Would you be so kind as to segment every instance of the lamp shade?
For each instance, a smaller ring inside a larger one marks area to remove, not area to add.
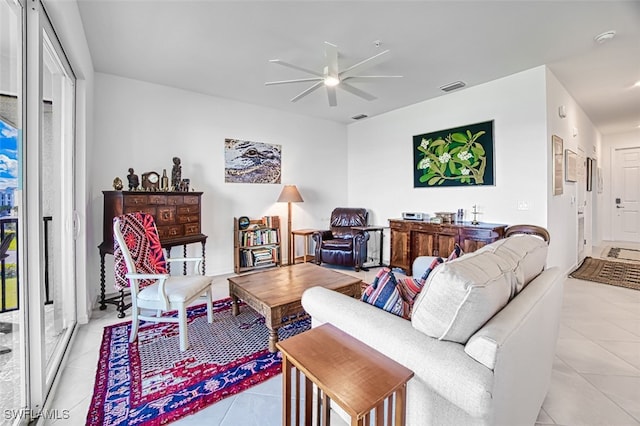
[[[295,185],[285,185],[282,190],[276,202],[302,202],[304,201]]]

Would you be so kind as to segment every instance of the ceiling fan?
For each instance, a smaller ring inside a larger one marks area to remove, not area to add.
[[[376,97],[353,86],[349,83],[360,80],[383,78],[399,78],[403,76],[389,75],[358,75],[357,73],[374,66],[385,60],[384,56],[390,51],[385,50],[342,71],[339,70],[338,61],[338,51],[337,46],[325,41],[325,51],[326,65],[321,73],[311,70],[277,59],[272,59],[269,62],[278,64],[310,74],[316,77],[278,81],[266,82],[265,85],[274,85],[305,82],[315,82],[314,84],[291,99],[291,102],[295,102],[316,90],[324,85],[327,91],[328,101],[330,106],[337,106],[336,89],[338,87],[359,97],[369,101],[376,99]],[[376,42],[376,46],[379,46],[379,42]]]

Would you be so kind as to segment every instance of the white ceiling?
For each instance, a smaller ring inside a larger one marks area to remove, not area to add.
[[[351,116],[362,113],[372,116],[445,94],[438,87],[460,79],[470,87],[531,68],[546,64],[578,102],[603,134],[631,131],[640,125],[640,87],[632,87],[640,78],[640,1],[375,1],[326,1],[104,0],[77,0],[96,71],[137,79],[344,123],[352,122]],[[323,88],[292,104],[290,99],[312,84],[302,83],[266,87],[265,81],[310,77],[304,73],[267,62],[275,58],[320,72],[324,65],[324,41],[338,45],[340,67],[344,69],[385,49],[392,50],[387,61],[367,71],[371,74],[404,75],[403,79],[380,79],[352,84],[376,96],[377,100],[367,101],[338,89],[338,106],[330,108]],[[593,37],[609,29],[618,32],[614,40],[598,45]],[[379,49],[373,44],[377,39],[383,43]]]

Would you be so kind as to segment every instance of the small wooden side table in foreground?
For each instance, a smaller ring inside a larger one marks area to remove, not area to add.
[[[325,324],[276,344],[282,353],[283,385],[283,425],[290,426],[292,422],[292,397],[295,396],[295,425],[300,425],[300,371],[305,375],[305,390],[304,425],[312,425],[313,403],[313,383],[318,387],[317,396],[318,424],[330,425],[330,399],[336,403],[351,416],[351,425],[369,425],[373,409],[375,413],[375,425],[384,425],[384,402],[387,401],[387,425],[391,425],[395,411],[395,426],[405,426],[406,392],[406,383],[415,374],[410,370],[335,327],[330,324]],[[296,393],[292,396],[292,381]]]

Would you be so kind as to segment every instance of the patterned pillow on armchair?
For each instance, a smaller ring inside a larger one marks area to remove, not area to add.
[[[168,274],[165,259],[153,216],[145,213],[136,212],[127,214],[114,218],[120,220],[120,230],[131,256],[135,260],[136,273],[157,274]],[[122,250],[115,238],[114,240],[114,250],[115,286],[118,291],[131,286],[125,274],[135,271],[128,271]],[[155,280],[140,280],[140,289],[155,282]]]

